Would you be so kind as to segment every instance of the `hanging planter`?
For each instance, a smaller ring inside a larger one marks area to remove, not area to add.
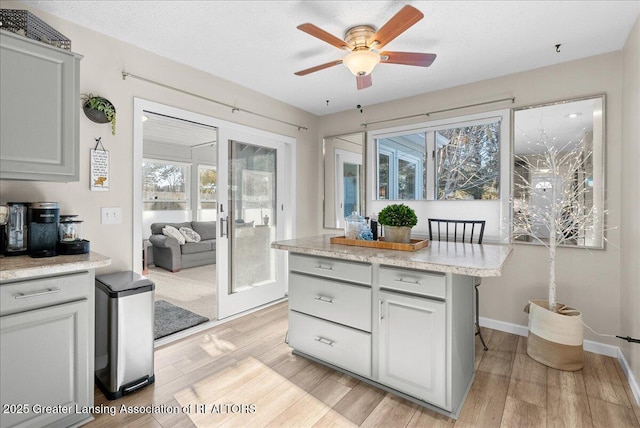
[[[92,93],[87,95],[83,95],[81,99],[83,102],[83,110],[86,116],[92,121],[96,123],[111,123],[112,135],[115,135],[116,131],[116,110],[113,104],[108,99],[98,96],[94,96]]]

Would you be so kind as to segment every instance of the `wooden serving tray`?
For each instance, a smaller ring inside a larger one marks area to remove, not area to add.
[[[330,237],[330,243],[335,244],[356,246],[373,248],[386,249],[405,251],[416,251],[428,246],[429,241],[427,240],[411,239],[409,244],[401,243],[383,241],[385,239],[380,237],[378,241],[370,241],[364,240],[348,239],[343,236]]]

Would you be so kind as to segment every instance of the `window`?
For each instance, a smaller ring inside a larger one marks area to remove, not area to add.
[[[441,200],[458,200],[499,199],[499,137],[500,121],[494,121],[489,123],[472,125],[435,131],[436,149],[435,165],[436,177],[436,199]]]
[[[389,137],[378,140],[377,148],[378,158],[378,199],[401,200],[415,200],[424,199],[424,170],[425,148],[425,133],[417,133]]]
[[[427,127],[419,131],[394,133],[375,140],[377,157],[377,192],[376,196],[378,200],[500,200],[500,133],[501,121],[498,117],[465,122],[461,117],[459,122]]]
[[[216,209],[217,175],[216,167],[205,165],[198,165],[198,172],[199,178],[198,187],[199,191],[198,196],[198,209]]]
[[[190,165],[151,159],[144,159],[142,168],[143,174],[143,210],[148,211],[173,210],[189,210],[189,171]]]
[[[505,223],[509,221],[511,214],[510,204],[511,188],[510,168],[511,164],[510,131],[511,112],[508,108],[434,120],[367,132],[366,160],[367,164],[367,215],[375,215],[393,200],[398,200],[414,209],[419,219],[414,233],[423,234],[428,233],[427,218],[467,218],[486,220],[485,239],[489,242],[508,242],[511,238]]]

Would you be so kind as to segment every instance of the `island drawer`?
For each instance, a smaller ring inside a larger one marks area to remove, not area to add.
[[[372,292],[370,287],[356,285],[303,275],[291,272],[290,277],[289,307],[294,310],[362,330],[371,332],[371,310]]]
[[[290,254],[289,261],[289,270],[322,277],[369,285],[371,284],[371,265],[364,263],[354,262],[337,259],[296,254]]]
[[[44,278],[24,280],[0,285],[0,315],[7,315],[85,298],[93,291],[93,283],[89,271]]]
[[[446,277],[444,273],[423,271],[408,269],[403,269],[384,266],[381,266],[379,270],[379,284],[382,288],[407,292],[431,297],[446,298]]]
[[[367,333],[296,312],[289,311],[289,345],[299,351],[357,374],[369,377],[371,376],[371,335]]]

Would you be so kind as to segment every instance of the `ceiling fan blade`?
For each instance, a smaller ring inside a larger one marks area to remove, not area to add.
[[[372,86],[372,81],[371,74],[366,74],[368,75],[360,75],[356,76],[357,88],[359,90],[367,88]]]
[[[338,38],[316,26],[310,23],[306,23],[298,26],[297,28],[302,31],[336,47],[339,49],[345,49],[343,48],[353,49],[353,46],[345,41]]]
[[[369,38],[367,45],[370,46],[375,42],[379,44],[373,48],[380,49],[423,18],[424,16],[419,10],[409,5],[405,5],[402,9],[378,30],[374,35]]]
[[[426,67],[430,66],[434,61],[436,57],[436,54],[431,54],[408,52],[396,52],[386,51],[380,53],[382,63],[387,63],[407,65]]]
[[[294,73],[295,75],[302,76],[321,70],[337,65],[342,63],[342,59],[334,61],[331,62],[316,66],[303,70]]]

